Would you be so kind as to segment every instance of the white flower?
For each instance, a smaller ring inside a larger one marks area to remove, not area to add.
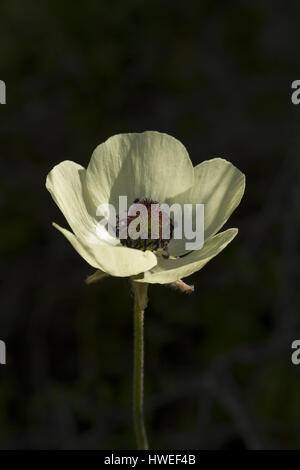
[[[120,134],[112,137],[95,149],[87,169],[71,161],[65,161],[54,167],[47,177],[46,186],[58,206],[63,213],[73,232],[54,224],[57,229],[62,232],[80,255],[93,267],[97,269],[91,280],[102,277],[104,273],[114,276],[129,277],[134,276],[135,281],[162,284],[172,283],[190,275],[201,268],[226,247],[237,234],[238,229],[234,228],[218,233],[239,203],[243,195],[245,187],[245,176],[228,161],[218,158],[204,161],[194,168],[185,147],[176,139],[168,135],[157,132],[148,131],[143,133]],[[118,239],[113,239],[105,229],[99,230],[99,218],[96,214],[98,205],[110,203],[118,208],[118,197],[126,195],[130,204],[137,199],[155,201],[170,204],[205,204],[205,218],[204,243],[203,248],[175,257],[184,253],[184,241],[170,240],[168,250],[173,256],[166,259],[154,251],[149,250],[145,251],[122,245]]]

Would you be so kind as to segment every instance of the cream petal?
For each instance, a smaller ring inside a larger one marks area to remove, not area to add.
[[[51,224],[66,237],[73,247],[84,260],[90,265],[95,268],[99,269],[99,265],[95,258],[95,257],[88,244],[84,245],[73,233],[55,223]]]
[[[172,203],[176,202],[181,204],[184,211],[184,204],[204,204],[204,240],[208,239],[219,231],[239,204],[244,193],[245,187],[245,175],[233,165],[229,162],[220,158],[215,158],[203,162],[195,167],[194,175],[195,177],[193,187],[179,195]],[[187,241],[184,236],[181,240],[171,240],[169,247],[170,254],[175,255],[180,255],[186,252],[185,245]],[[195,221],[195,205],[193,208],[193,221]]]
[[[194,178],[193,173],[193,167],[185,147],[176,139],[166,134],[153,131],[147,131],[143,133],[120,134],[113,136],[95,149],[88,167],[86,177],[87,187],[95,206],[109,201],[118,209],[118,196],[123,195],[128,197],[128,207],[137,198],[147,197],[162,203],[169,197],[173,197],[186,190],[193,185]]]
[[[203,162],[195,167],[195,179],[194,184],[188,195],[188,199],[191,204],[200,203],[204,204],[204,212],[205,230],[204,237],[207,239],[219,231],[239,204],[244,193],[245,187],[245,175],[233,165],[229,162],[221,158],[215,158]]]
[[[212,237],[206,241],[202,249],[193,251],[181,258],[174,260],[167,260],[163,258],[158,259],[158,265],[151,269],[151,270],[144,273],[144,277],[135,281],[141,282],[165,284],[173,282],[188,276],[201,269],[209,261],[224,249],[233,239],[238,234],[238,229],[234,228],[231,228]]]
[[[90,199],[86,190],[85,181],[86,170],[80,165],[71,161],[64,161],[53,168],[47,176],[46,185],[54,200],[64,215],[74,233],[79,237],[91,237],[100,238],[96,233],[97,224],[96,215],[96,211]]]
[[[53,226],[61,232],[68,240],[77,252],[93,267],[113,276],[124,277],[128,277],[142,273],[154,267],[157,263],[157,257],[150,251],[145,252],[121,246],[113,246],[101,241],[94,243],[88,243],[83,241],[67,230],[54,223]]]

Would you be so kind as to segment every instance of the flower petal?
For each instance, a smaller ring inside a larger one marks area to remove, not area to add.
[[[218,232],[228,219],[240,202],[245,190],[245,175],[233,165],[229,162],[220,158],[215,158],[203,162],[195,167],[195,179],[194,184],[188,195],[188,202],[193,204],[198,203],[204,204],[204,226],[205,224],[204,237],[205,240]]]
[[[145,252],[121,246],[111,246],[104,242],[100,241],[96,243],[86,243],[67,230],[54,223],[53,226],[59,230],[68,240],[77,252],[93,267],[101,270],[113,276],[126,277],[136,275],[144,272],[154,267],[157,263],[157,257],[150,251]]]
[[[188,276],[201,269],[209,261],[224,249],[238,233],[238,229],[234,228],[231,228],[212,237],[206,241],[202,249],[193,251],[185,256],[175,260],[167,260],[163,258],[158,259],[158,265],[149,271],[144,273],[143,279],[136,279],[137,282],[157,283],[164,284],[171,283],[180,279]]]
[[[153,131],[147,131],[143,133],[120,134],[112,137],[95,149],[88,167],[86,179],[88,190],[95,205],[97,206],[106,202],[113,204],[118,208],[118,195],[128,196],[128,207],[137,198],[147,197],[162,203],[168,198],[187,190],[193,183],[193,167],[185,147],[176,139],[166,134]]]
[[[46,186],[55,202],[61,210],[73,231],[79,237],[91,236],[91,234],[96,234],[96,212],[86,190],[85,181],[86,170],[80,165],[71,161],[64,161],[53,168],[47,176]]]
[[[195,216],[196,212],[196,208],[195,204],[204,204],[204,241],[216,234],[225,223],[235,209],[239,204],[245,189],[245,175],[229,162],[220,158],[216,158],[205,161],[195,167],[194,171],[195,178],[193,187],[178,196],[169,203],[180,203],[184,214],[184,204],[193,204],[192,213],[193,223],[192,225],[197,227]],[[188,241],[183,235],[181,239],[172,239],[169,244],[168,248],[170,255],[181,255],[187,252],[185,246]]]

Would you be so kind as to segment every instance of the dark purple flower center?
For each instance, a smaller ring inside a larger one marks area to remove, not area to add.
[[[134,201],[127,214],[127,218],[121,219],[118,217],[117,222],[116,233],[122,244],[124,246],[137,249],[144,251],[149,250],[153,251],[162,250],[164,257],[169,257],[167,248],[169,242],[172,238],[174,229],[173,222],[163,210],[157,201],[146,198],[141,199],[137,198]],[[138,223],[135,228],[139,234],[138,238],[134,239],[131,238],[128,233],[131,222],[139,217],[142,223]],[[146,211],[139,211],[139,205],[143,205],[146,209]],[[153,226],[155,229],[153,232]]]

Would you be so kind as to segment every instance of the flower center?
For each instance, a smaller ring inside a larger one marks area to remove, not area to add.
[[[168,214],[166,214],[157,201],[146,198],[141,199],[137,198],[130,207],[126,217],[122,219],[118,217],[117,222],[116,233],[122,245],[144,251],[148,250],[155,251],[161,250],[164,257],[169,257],[167,246],[169,242],[172,238],[174,229],[173,223]],[[132,235],[135,230],[135,236]]]

